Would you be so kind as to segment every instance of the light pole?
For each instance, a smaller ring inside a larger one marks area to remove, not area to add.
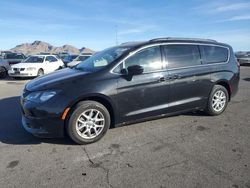
[[[117,46],[118,44],[118,27],[119,26],[115,25],[115,42]]]

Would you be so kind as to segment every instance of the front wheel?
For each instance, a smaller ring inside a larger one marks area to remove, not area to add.
[[[103,137],[106,133],[110,126],[110,115],[107,109],[101,104],[95,101],[85,101],[78,103],[76,107],[69,118],[68,122],[67,123],[67,131],[72,140],[79,144],[89,144],[97,141]]]
[[[38,77],[44,75],[44,71],[41,69],[39,69],[37,75]]]
[[[5,78],[8,74],[7,75],[7,71],[4,67],[0,67],[0,78]]]
[[[229,96],[228,92],[226,88],[220,85],[215,85],[212,90],[209,97],[206,111],[207,111],[208,114],[213,116],[220,115],[222,113],[223,113],[227,106],[229,98]]]

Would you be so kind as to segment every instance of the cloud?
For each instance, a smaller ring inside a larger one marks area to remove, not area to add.
[[[142,29],[129,29],[125,30],[118,32],[118,35],[127,35],[129,34],[142,33],[146,31]]]
[[[143,33],[156,29],[158,27],[155,25],[148,25],[146,26],[140,26],[135,28],[131,28],[124,30],[118,32],[118,36],[128,35],[132,34]]]
[[[213,2],[211,3],[202,5],[192,8],[192,10],[195,10],[201,12],[210,14],[226,12],[233,11],[237,11],[250,9],[250,3],[223,3],[223,4],[219,2]]]
[[[233,16],[229,18],[226,19],[216,20],[215,23],[229,22],[236,21],[245,21],[250,20],[250,14],[248,15],[243,15]]]
[[[250,7],[250,3],[233,3],[233,4],[218,6],[220,7],[216,7],[214,11],[218,12],[233,11],[245,9],[249,9]]]
[[[246,20],[250,20],[250,15],[242,15],[240,16],[236,16],[232,17],[226,21],[233,21]]]

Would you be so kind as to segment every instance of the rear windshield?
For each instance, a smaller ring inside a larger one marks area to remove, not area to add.
[[[202,62],[206,64],[216,63],[225,62],[228,60],[228,49],[223,47],[215,46],[206,46],[201,45],[200,48],[201,50]]]

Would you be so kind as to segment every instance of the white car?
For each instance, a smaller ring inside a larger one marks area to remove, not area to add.
[[[64,64],[61,59],[59,59],[54,55],[34,55],[30,56],[25,60],[18,64],[12,65],[9,71],[8,72],[9,76],[14,77],[33,77],[40,76],[46,74],[47,74],[56,70],[59,69],[64,66]]]
[[[83,54],[81,55],[80,55],[77,57],[71,62],[66,65],[69,67],[70,67],[74,66],[87,59],[93,55],[87,54]]]

